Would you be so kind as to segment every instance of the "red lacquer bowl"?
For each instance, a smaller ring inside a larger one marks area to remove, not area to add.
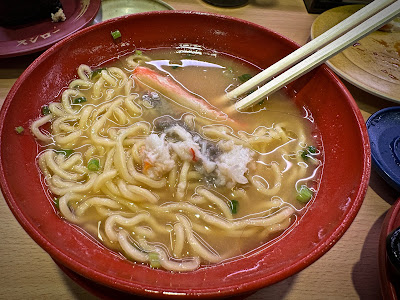
[[[94,282],[129,293],[148,296],[170,298],[199,296],[204,298],[230,296],[249,292],[275,283],[292,275],[308,266],[329,250],[347,230],[359,210],[367,189],[370,173],[370,148],[365,124],[353,98],[341,82],[327,67],[323,66],[299,79],[291,85],[290,90],[294,92],[299,105],[306,105],[310,110],[321,133],[325,157],[320,189],[313,204],[295,228],[271,245],[266,245],[251,253],[236,260],[186,273],[173,273],[155,269],[125,260],[82,233],[76,226],[67,223],[57,215],[43,190],[35,163],[36,143],[32,135],[27,131],[22,135],[16,134],[15,127],[22,126],[28,128],[30,120],[36,118],[42,106],[56,97],[61,89],[75,76],[77,68],[82,63],[94,66],[138,48],[174,46],[180,43],[198,44],[245,59],[263,68],[268,66],[299,47],[295,43],[265,28],[237,19],[204,13],[169,11],[133,15],[107,21],[90,27],[68,37],[48,50],[32,63],[16,82],[6,99],[0,114],[0,182],[5,199],[17,219],[30,236],[58,262],[74,272]],[[117,29],[122,33],[122,43],[113,43],[109,33]]]
[[[400,274],[395,268],[390,261],[388,257],[387,250],[387,245],[386,241],[389,235],[395,230],[400,227],[400,197],[392,206],[388,211],[383,222],[380,236],[379,249],[379,260],[380,282],[383,299],[388,300],[397,300],[398,296],[396,290],[396,285],[399,286],[400,284]]]

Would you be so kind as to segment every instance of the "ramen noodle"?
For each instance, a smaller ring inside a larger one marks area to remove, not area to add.
[[[299,107],[283,92],[274,95],[245,112],[224,113],[235,101],[219,97],[258,71],[255,66],[224,54],[204,50],[191,53],[174,49],[153,49],[136,52],[113,63],[101,67],[79,66],[76,78],[60,93],[61,97],[43,107],[41,116],[32,123],[31,130],[39,142],[37,162],[42,174],[44,185],[62,217],[84,229],[107,247],[138,263],[145,263],[153,267],[178,272],[185,272],[238,257],[269,243],[296,224],[301,214],[312,201],[318,187],[322,158],[317,131],[307,107]]]

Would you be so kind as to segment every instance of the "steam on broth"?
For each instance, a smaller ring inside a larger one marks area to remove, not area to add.
[[[234,103],[219,97],[259,70],[248,63],[221,53],[203,50],[199,53],[183,53],[174,48],[139,51],[100,68],[82,65],[77,69],[78,77],[62,92],[61,101],[56,100],[42,109],[42,116],[32,123],[31,130],[40,142],[40,151],[37,160],[46,186],[54,197],[62,217],[84,229],[108,247],[135,261],[173,271],[191,271],[203,265],[214,264],[246,253],[273,239],[292,226],[318,188],[322,155],[318,149],[319,140],[311,116],[283,93],[277,93],[245,112],[223,113]],[[45,124],[50,124],[49,133],[42,128]]]

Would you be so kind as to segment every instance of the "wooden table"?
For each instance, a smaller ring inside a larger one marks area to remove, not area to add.
[[[378,263],[378,241],[382,223],[386,213],[398,196],[373,170],[366,197],[361,209],[350,228],[333,248],[315,263],[299,273],[283,281],[252,294],[248,299],[377,299],[381,298],[379,282]],[[67,277],[55,264],[49,256],[28,236],[15,219],[4,201],[0,199],[0,299],[97,299]],[[241,8],[225,9],[211,6],[199,0],[165,0],[177,10],[196,10],[224,14],[254,22],[278,32],[300,44],[306,43],[309,38],[310,27],[317,15],[308,14],[302,0],[250,0],[249,4]],[[2,103],[15,80],[38,55],[37,54],[5,60],[0,60],[0,99]],[[357,102],[365,119],[377,110],[395,104],[367,93],[350,84],[346,84]]]

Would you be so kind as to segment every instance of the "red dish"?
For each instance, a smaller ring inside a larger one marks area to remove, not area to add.
[[[28,24],[24,26],[16,26],[8,28],[4,27],[0,27],[0,58],[19,56],[44,50],[48,48],[65,37],[75,32],[89,24],[96,16],[101,4],[101,0],[89,0],[83,1],[77,0],[62,1],[63,9],[67,19],[63,22],[52,23],[50,15],[48,19]]]
[[[392,265],[387,256],[386,239],[391,232],[399,227],[400,227],[400,199],[398,199],[389,210],[386,215],[383,223],[380,236],[379,251],[379,260],[380,280],[381,288],[383,299],[392,300],[397,300],[398,298],[395,287],[395,281],[400,282],[400,277],[396,273]]]
[[[29,127],[29,122],[37,116],[42,105],[55,98],[61,89],[75,76],[77,67],[83,63],[94,66],[104,61],[133,51],[135,47],[144,48],[176,45],[181,42],[197,44],[242,58],[264,68],[298,48],[297,44],[261,26],[233,18],[197,12],[164,11],[132,15],[106,21],[82,30],[68,37],[48,50],[32,63],[16,82],[5,100],[0,115],[0,182],[5,199],[17,219],[30,236],[59,263],[74,272],[92,281],[110,288],[138,295],[164,298],[223,297],[242,294],[273,284],[298,272],[310,265],[330,249],[346,231],[354,219],[363,201],[368,185],[370,173],[370,150],[366,126],[355,101],[340,80],[327,67],[322,66],[293,83],[290,88],[296,92],[296,102],[309,108],[321,133],[325,156],[320,188],[313,203],[297,225],[273,244],[263,246],[254,251],[235,260],[209,267],[202,267],[190,273],[173,273],[130,262],[108,250],[74,226],[66,222],[57,215],[44,192],[35,163],[37,147],[34,139],[27,129],[23,135],[15,134],[15,126]],[[113,43],[109,33],[117,29],[122,33],[122,43]]]

